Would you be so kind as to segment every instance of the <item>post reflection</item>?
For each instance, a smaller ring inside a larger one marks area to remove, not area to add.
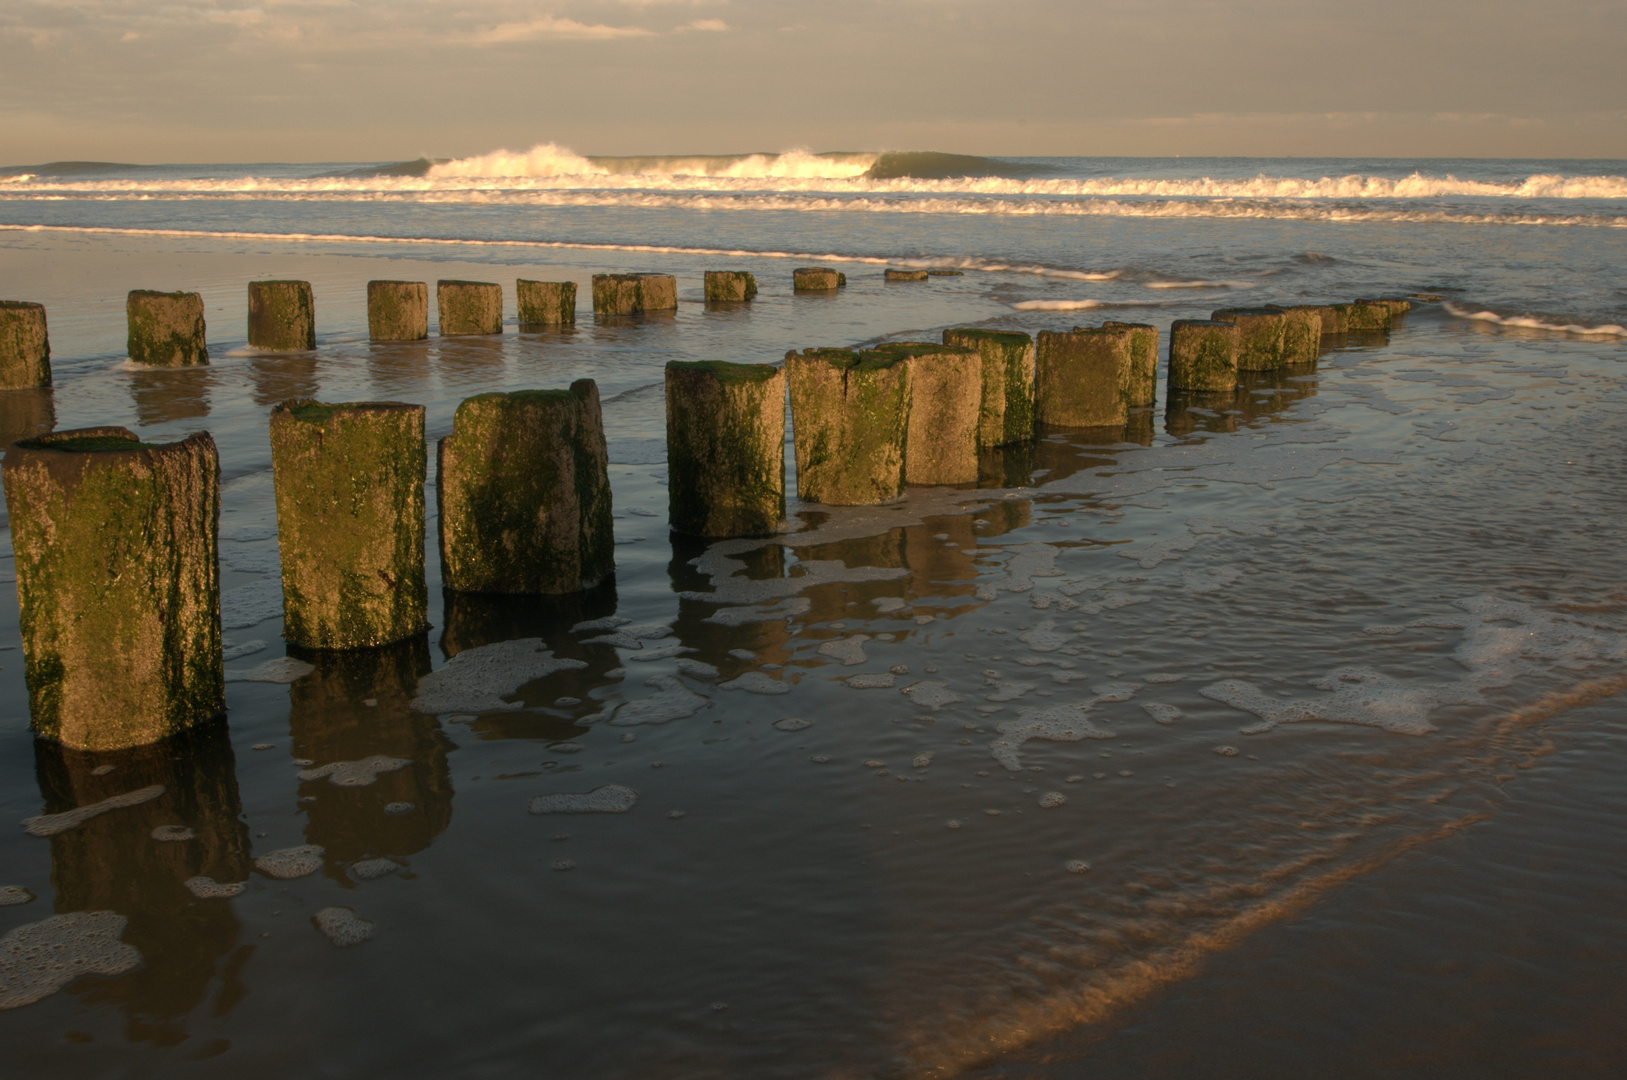
[[[290,654],[314,665],[316,670],[290,685],[290,730],[293,756],[320,766],[338,762],[355,762],[377,755],[408,760],[408,766],[378,774],[371,784],[340,786],[325,778],[301,782],[298,793],[307,819],[306,841],[324,847],[327,876],[350,885],[345,869],[354,862],[378,858],[403,859],[428,847],[451,823],[453,790],[447,754],[454,748],[434,718],[409,709],[419,679],[431,669],[427,635],[378,649],[337,652],[290,650]]]
[[[431,343],[426,340],[369,343],[366,366],[374,398],[381,400],[391,400],[412,397],[426,382],[431,374],[430,353]]]
[[[145,964],[134,972],[113,980],[82,980],[69,990],[90,1003],[115,1005],[125,1014],[128,1040],[172,1047],[188,1038],[186,1016],[212,996],[216,1016],[230,1011],[244,994],[237,977],[255,946],[238,944],[242,928],[228,899],[198,899],[183,883],[201,875],[221,884],[244,882],[249,878],[250,840],[242,814],[234,757],[225,721],[197,727],[161,743],[117,752],[78,752],[44,740],[35,741],[36,774],[46,813],[59,813],[152,785],[162,785],[165,792],[156,799],[97,817],[50,839],[56,913],[111,910],[129,919],[122,939],[140,951]],[[185,839],[157,840],[154,831]]]
[[[1199,433],[1230,433],[1259,420],[1283,413],[1296,403],[1314,396],[1317,390],[1316,367],[1310,364],[1284,368],[1271,372],[1245,373],[1233,393],[1203,393],[1174,390],[1168,392],[1165,410],[1165,432],[1177,438]]]
[[[140,427],[208,417],[210,410],[210,392],[217,378],[207,364],[187,367],[161,367],[130,372],[130,389]]]
[[[18,389],[0,390],[0,451],[19,440],[36,436],[54,430],[55,422],[53,391],[50,386]]]
[[[256,356],[249,360],[247,367],[253,388],[252,399],[257,406],[267,407],[286,400],[299,399],[313,399],[319,397],[318,360],[315,355],[307,353],[292,353],[276,356]]]

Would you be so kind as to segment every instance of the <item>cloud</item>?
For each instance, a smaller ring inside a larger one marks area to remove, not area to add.
[[[688,31],[726,32],[731,28],[721,19],[701,19],[677,28],[673,32],[678,33]]]
[[[498,44],[551,39],[606,40],[617,38],[651,36],[653,32],[640,27],[615,27],[603,24],[585,24],[572,19],[547,15],[522,22],[503,23],[489,29],[464,36],[461,40],[476,44]]]

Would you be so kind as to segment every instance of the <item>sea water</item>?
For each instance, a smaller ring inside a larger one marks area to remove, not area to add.
[[[1052,1069],[1088,1058],[1099,1075],[1248,1075],[1349,1061],[1416,1076],[1552,1069],[1609,1075],[1624,1046],[1583,1021],[1623,1003],[1619,790],[1627,630],[1621,509],[1627,490],[1627,164],[1614,162],[1003,159],[861,154],[608,159],[547,147],[444,163],[145,167],[66,162],[0,173],[0,295],[48,305],[55,389],[0,394],[6,442],[39,429],[123,423],[154,441],[210,430],[223,459],[221,547],[229,722],[165,747],[87,755],[33,742],[29,730],[8,538],[0,567],[0,822],[0,1003],[7,1075],[923,1076]],[[957,325],[1038,332],[1116,318],[1158,325],[1226,306],[1424,296],[1390,334],[1332,342],[1316,365],[1257,380],[1224,407],[1166,399],[1121,430],[1044,432],[1032,451],[995,460],[982,487],[920,489],[882,508],[790,506],[791,534],[707,544],[667,532],[662,367],[669,360],[777,361],[788,349],[928,338]],[[266,415],[287,397],[422,402],[437,439],[465,396],[597,380],[610,450],[618,562],[613,586],[547,601],[443,594],[430,512],[430,635],[374,654],[285,657]],[[501,281],[510,319],[503,336],[369,344],[364,287],[373,278]],[[678,313],[535,332],[513,324],[513,279],[574,280],[638,269],[677,275]],[[130,288],[201,291],[209,324],[209,367],[142,370],[125,360],[123,297]],[[319,348],[279,355],[246,346],[246,281],[286,276],[314,283]],[[751,269],[762,291],[751,305],[705,306],[702,270]],[[838,295],[792,295],[790,269],[816,262],[848,274]],[[918,283],[885,283],[885,266],[961,271]]]

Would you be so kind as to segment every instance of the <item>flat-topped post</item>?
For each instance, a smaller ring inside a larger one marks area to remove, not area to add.
[[[50,354],[45,307],[41,304],[25,301],[0,301],[0,390],[46,387],[51,385]]]
[[[22,644],[33,728],[40,736],[82,750],[110,750],[154,742],[221,714],[224,708],[218,560],[219,458],[213,439],[204,432],[172,444],[144,444],[127,428],[103,427],[56,432],[19,441],[7,451],[2,472],[14,546]]]
[[[502,287],[496,283],[454,280],[438,280],[437,285],[437,305],[440,336],[476,336],[502,334]]]
[[[1322,313],[1319,306],[1307,305],[1280,308],[1284,318],[1284,331],[1282,351],[1282,363],[1288,366],[1315,363],[1320,353],[1320,343],[1322,335]]]
[[[845,274],[830,268],[818,267],[805,267],[793,269],[793,292],[832,292],[846,285]]]
[[[792,416],[798,494],[803,500],[838,505],[867,505],[888,502],[905,493],[905,442],[910,399],[910,365],[903,356],[838,349],[812,349],[786,354],[785,366]]]
[[[1121,426],[1129,419],[1123,388],[1133,372],[1133,344],[1130,332],[1116,329],[1079,329],[1069,333],[1041,331],[1036,342],[1035,418],[1039,425],[1076,427]]]
[[[1128,409],[1148,408],[1156,404],[1157,371],[1159,344],[1159,331],[1154,325],[1113,321],[1103,321],[1101,329],[1128,331],[1130,336],[1131,350],[1131,365],[1122,380],[1121,391]]]
[[[978,476],[978,435],[983,389],[982,358],[975,349],[934,343],[904,342],[883,344],[860,356],[880,355],[902,357],[910,366],[910,394],[905,447],[905,478],[907,484],[934,485],[974,483]]]
[[[596,315],[617,316],[641,315],[677,310],[676,280],[672,275],[647,273],[629,274],[595,274],[592,280],[593,309]]]
[[[890,282],[914,282],[927,281],[930,275],[926,269],[907,269],[887,268],[884,272],[884,280]]]
[[[410,341],[423,340],[428,337],[428,291],[426,282],[383,280],[374,280],[367,283],[369,335],[371,341]]]
[[[982,381],[977,444],[982,447],[1004,446],[1027,441],[1034,435],[1035,341],[1026,333],[960,328],[943,331],[945,345],[974,349],[981,358]]]
[[[204,309],[201,295],[195,292],[163,292],[133,289],[127,296],[127,354],[133,363],[160,366],[188,366],[208,363]]]
[[[575,281],[547,282],[517,279],[516,285],[518,321],[524,326],[574,326],[577,300],[577,287]]]
[[[1344,306],[1346,328],[1346,332],[1366,332],[1390,330],[1395,313],[1390,304],[1379,300],[1356,300]]]
[[[745,302],[754,299],[758,291],[754,276],[751,272],[739,270],[707,270],[704,274],[704,298],[707,303]]]
[[[781,530],[785,515],[784,449],[786,385],[785,368],[769,365],[703,361],[667,363],[665,371],[670,528],[678,532],[706,538],[770,536]]]
[[[1237,360],[1239,329],[1236,323],[1210,320],[1176,320],[1171,324],[1168,375],[1168,386],[1171,391],[1210,393],[1231,393],[1238,385]]]
[[[1212,313],[1212,321],[1234,322],[1239,328],[1237,364],[1238,371],[1270,371],[1282,367],[1285,362],[1284,345],[1288,322],[1282,309],[1270,307],[1218,309]]]
[[[313,290],[308,282],[293,280],[251,281],[248,286],[248,344],[254,347],[278,351],[307,351],[315,349]]]
[[[427,629],[427,589],[424,573],[424,487],[426,460],[423,406],[395,402],[327,403],[296,399],[275,405],[269,421],[284,601],[284,638],[292,644],[315,649],[373,648],[413,636]]]

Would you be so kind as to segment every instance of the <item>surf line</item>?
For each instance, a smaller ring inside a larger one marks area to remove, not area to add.
[[[308,243],[358,243],[457,246],[480,246],[571,250],[608,251],[804,260],[814,262],[841,262],[867,265],[965,269],[986,272],[1008,272],[1076,280],[1107,281],[1119,278],[1121,271],[1082,271],[1036,266],[1026,266],[955,257],[888,257],[638,244],[624,244],[539,240],[398,237],[365,235],[125,228],[101,226],[32,225],[0,224],[0,232],[41,233],[45,232],[146,237],[170,237],[196,239],[236,239]]]

